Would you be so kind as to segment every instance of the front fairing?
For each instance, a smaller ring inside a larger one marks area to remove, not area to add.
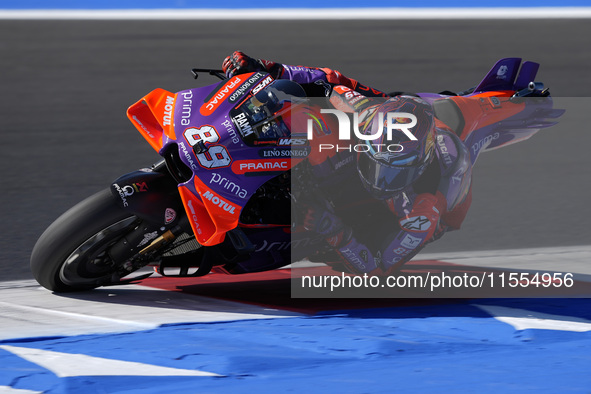
[[[240,130],[230,112],[262,83],[268,83],[269,75],[261,72],[239,75],[215,85],[181,91],[174,94],[161,90],[152,97],[148,95],[143,100],[145,107],[137,103],[128,110],[128,116],[153,147],[164,157],[169,150],[178,151],[178,159],[190,170],[191,177],[178,184],[178,188],[197,241],[203,245],[209,246],[221,243],[226,233],[238,226],[241,211],[260,186],[272,178],[290,169],[292,165],[289,153],[289,139],[284,147],[279,139],[273,146],[248,146],[243,140]],[[156,131],[153,123],[158,123],[161,132]],[[154,116],[146,116],[149,109]]]

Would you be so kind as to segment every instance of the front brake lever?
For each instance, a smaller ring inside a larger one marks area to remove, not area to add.
[[[225,75],[222,70],[216,69],[210,69],[194,68],[190,71],[194,74],[194,79],[198,79],[199,73],[207,73],[211,75],[215,76],[222,80],[226,80],[227,79]]]

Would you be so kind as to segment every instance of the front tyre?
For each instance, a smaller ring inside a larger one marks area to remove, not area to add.
[[[92,289],[111,282],[113,278],[118,279],[117,274],[120,268],[112,260],[107,252],[112,245],[137,225],[138,219],[118,206],[118,205],[108,188],[84,200],[66,212],[47,228],[38,240],[32,252],[30,264],[33,275],[40,285],[48,289],[57,292],[61,292]]]

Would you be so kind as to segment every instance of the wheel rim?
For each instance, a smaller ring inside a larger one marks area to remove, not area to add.
[[[59,278],[65,284],[74,287],[94,287],[108,283],[118,278],[112,277],[120,270],[120,265],[116,265],[107,253],[108,248],[112,245],[130,230],[136,226],[137,217],[129,217],[118,222],[96,233],[81,244],[67,257],[59,272]]]

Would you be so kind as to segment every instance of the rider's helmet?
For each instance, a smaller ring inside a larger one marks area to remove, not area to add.
[[[366,123],[362,133],[374,135],[382,133],[376,140],[358,140],[362,147],[357,149],[358,153],[357,166],[360,177],[365,187],[375,198],[386,199],[391,197],[416,181],[424,172],[434,157],[434,120],[432,107],[426,102],[418,97],[404,96],[397,96],[389,99],[378,107],[373,114],[373,118]],[[397,117],[392,118],[390,123],[409,124],[414,123],[413,115],[416,119],[416,125],[406,128],[417,140],[412,140],[402,130],[394,128],[389,139],[387,131],[387,113],[399,113]]]
[[[294,104],[297,104],[298,98],[302,98],[306,97],[305,91],[300,85],[292,80],[275,80],[267,86],[251,96],[237,108],[244,115],[242,118],[248,121],[247,129],[239,124],[244,140],[248,142],[262,141],[285,137],[290,137],[291,133],[290,117]],[[234,113],[233,117],[236,123],[237,116]]]

